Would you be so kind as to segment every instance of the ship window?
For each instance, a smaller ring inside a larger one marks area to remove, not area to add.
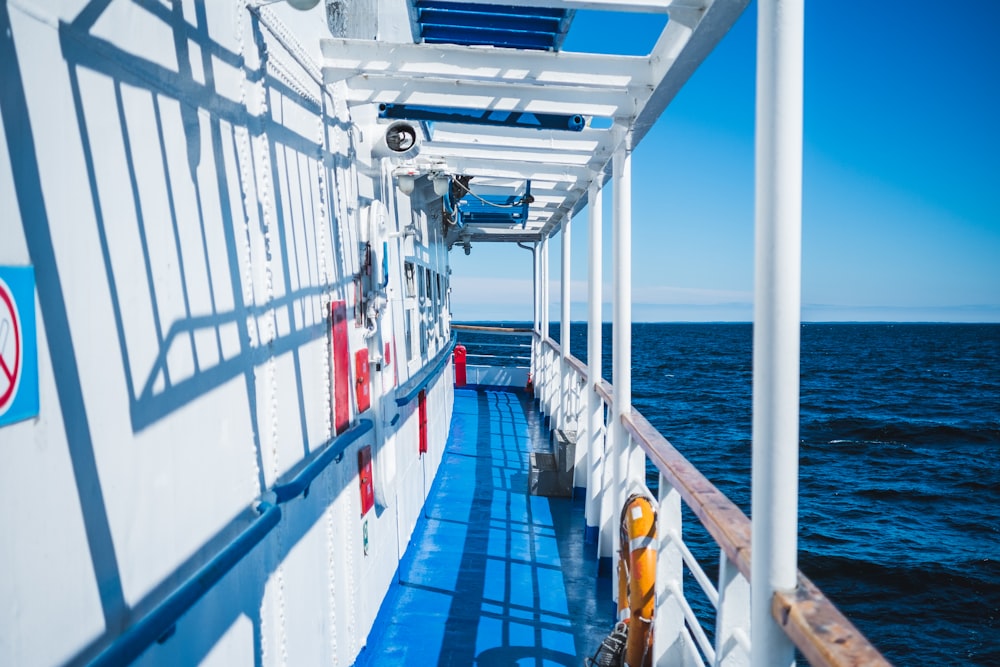
[[[415,265],[411,262],[405,262],[404,266],[405,278],[405,296],[410,297],[416,297],[416,284]]]
[[[413,332],[413,310],[408,308],[405,312],[405,345],[407,353],[407,360],[412,361],[414,354],[412,330]]]
[[[354,306],[355,326],[360,327],[365,326],[365,309],[363,285],[360,273],[353,279],[354,299]]]
[[[418,279],[419,305],[418,313],[420,329],[419,332],[419,339],[420,353],[421,357],[425,357],[428,349],[427,333],[427,321],[429,314],[427,306],[428,300],[427,298],[430,287],[429,281],[426,280],[426,272],[422,270],[419,274]]]
[[[420,351],[421,357],[426,357],[428,349],[427,320],[427,315],[421,312],[420,321]]]

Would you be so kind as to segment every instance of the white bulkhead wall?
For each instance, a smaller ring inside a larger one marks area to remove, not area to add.
[[[250,506],[277,481],[283,481],[333,436],[329,302],[347,300],[351,353],[367,346],[363,330],[354,326],[352,277],[360,268],[358,224],[363,205],[346,107],[336,94],[326,96],[300,61],[327,32],[322,8],[300,15],[281,5],[262,10],[262,23],[237,2],[181,3],[176,9],[117,0],[99,11],[81,12],[82,3],[26,2],[5,4],[0,17],[9,27],[3,67],[20,75],[5,89],[0,144],[0,191],[8,211],[0,222],[0,264],[35,266],[41,407],[38,418],[0,428],[1,479],[10,502],[0,521],[0,600],[0,664],[51,665],[92,657],[203,564],[251,520]],[[264,665],[350,663],[360,650],[441,457],[450,414],[451,367],[428,391],[430,453],[417,457],[415,406],[402,407],[394,438],[399,497],[394,504],[368,513],[368,555],[361,522],[357,450],[376,441],[370,432],[313,483],[308,496],[285,503],[282,523],[177,623],[174,637],[145,651],[138,664],[248,664],[259,654]],[[399,238],[389,253],[418,255],[424,265],[446,275],[447,256],[439,234],[424,218],[425,234],[409,251]],[[397,333],[393,364],[405,357],[398,339],[402,310],[391,313]],[[390,209],[412,220],[406,201],[393,196]],[[293,31],[307,47],[287,49]],[[400,363],[399,383],[409,377]]]

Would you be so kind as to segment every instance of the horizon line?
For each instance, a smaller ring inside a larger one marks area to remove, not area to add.
[[[974,325],[1000,325],[1000,321],[994,320],[974,321],[952,320],[801,320],[799,324],[951,324]],[[753,324],[753,320],[644,320],[632,319],[632,324]],[[493,323],[532,324],[531,320],[517,319],[495,319],[478,318],[474,319],[453,319],[452,322],[457,324],[476,323]],[[587,320],[575,320],[571,319],[569,324],[590,324]],[[560,324],[561,320],[549,320],[549,324]],[[602,320],[602,324],[614,324],[609,320]]]

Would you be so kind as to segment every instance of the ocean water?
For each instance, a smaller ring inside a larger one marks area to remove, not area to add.
[[[896,666],[955,665],[1000,666],[1000,324],[803,324],[801,334],[801,370],[799,566]],[[748,324],[634,324],[633,328],[633,404],[717,486],[750,515],[752,327]],[[690,531],[693,549],[705,565],[718,561],[717,549]],[[572,325],[571,353],[586,358],[586,328]],[[611,379],[610,327],[605,325],[605,377]]]

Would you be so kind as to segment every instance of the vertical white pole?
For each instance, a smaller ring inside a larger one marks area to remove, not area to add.
[[[549,244],[550,240],[547,236],[541,243],[541,304],[541,334],[543,342],[549,339],[549,305]],[[552,377],[551,372],[551,356],[550,349],[547,345],[543,345],[542,352],[542,409],[545,415],[551,416]]]
[[[540,298],[539,289],[540,285],[539,244],[537,241],[532,248],[533,272],[532,276],[533,284],[533,311],[534,325],[533,327],[536,332],[540,332]]]
[[[550,304],[549,283],[550,279],[549,270],[549,251],[550,239],[547,238],[542,241],[542,256],[541,260],[542,270],[542,283],[541,287],[542,301],[541,321],[542,327],[542,333],[546,340],[549,336],[549,322],[550,318],[549,314]]]
[[[587,487],[585,542],[589,544],[597,544],[600,528],[606,523],[610,532],[610,517],[601,518],[601,500],[603,496],[602,473],[604,462],[604,441],[603,402],[595,388],[602,378],[602,252],[602,207],[603,193],[596,179],[590,186],[588,201],[589,219],[588,295],[588,376],[587,387],[588,415],[587,436],[588,440]],[[611,556],[611,536],[607,535],[608,539],[604,540],[607,552],[598,556]]]
[[[631,412],[631,151],[627,146],[627,136],[614,154],[613,165],[614,196],[613,245],[613,315],[612,345],[613,351],[613,398],[612,415],[614,474],[615,485],[614,508],[619,513],[624,505],[630,476],[636,471],[630,470],[630,440],[622,422],[622,415]],[[619,530],[613,530],[615,538],[615,553],[619,548]]]
[[[771,606],[774,590],[794,590],[797,577],[797,532],[801,239],[803,48],[804,0],[761,0],[758,6],[757,101],[756,117],[755,296],[753,369],[752,604],[751,610],[752,666],[781,667],[794,664],[794,647],[772,616]]]
[[[571,239],[571,220],[568,216],[562,224],[560,304],[561,308],[560,327],[560,352],[561,350],[559,381],[560,386],[559,407],[558,411],[560,427],[564,429],[569,429],[570,394],[571,390],[568,358],[570,354],[570,275],[571,255],[570,251]]]
[[[540,337],[541,329],[541,323],[540,312],[541,306],[540,287],[541,283],[540,276],[540,243],[536,242],[532,248],[533,271],[532,275],[533,285],[533,329]],[[540,397],[540,355],[542,347],[539,340],[533,337],[532,345],[531,376],[535,389],[535,396]]]

